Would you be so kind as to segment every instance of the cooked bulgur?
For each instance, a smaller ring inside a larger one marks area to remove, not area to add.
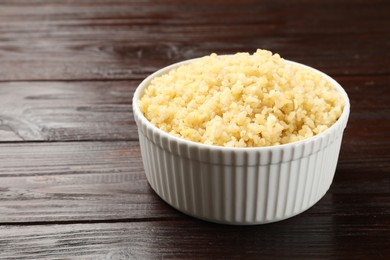
[[[278,55],[265,50],[258,50],[252,55],[246,52],[228,56],[219,56],[213,54],[177,68],[164,75],[154,78],[150,84],[145,90],[139,102],[140,109],[148,120],[157,127],[173,135],[197,142],[213,145],[237,147],[251,147],[270,146],[289,143],[311,137],[329,128],[340,117],[345,103],[336,89],[321,75],[311,70],[287,62]]]

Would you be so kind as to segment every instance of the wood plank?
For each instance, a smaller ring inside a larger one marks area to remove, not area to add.
[[[0,244],[2,248],[0,257],[4,259],[63,259],[65,255],[72,259],[221,259],[256,259],[260,257],[266,259],[327,259],[334,258],[337,251],[337,258],[344,259],[388,259],[390,251],[385,243],[378,243],[378,239],[385,242],[390,231],[390,222],[388,217],[337,217],[327,214],[320,216],[308,216],[302,215],[275,224],[245,227],[235,226],[215,225],[192,219],[188,219],[180,221],[166,221],[154,222],[78,224],[58,225],[10,226],[0,226]]]
[[[106,79],[139,79],[162,67],[177,61],[209,54],[213,52],[224,53],[233,53],[239,51],[253,51],[258,48],[263,48],[278,52],[286,58],[313,66],[332,74],[346,75],[365,74],[390,74],[390,55],[387,51],[390,46],[389,18],[390,6],[385,0],[374,5],[357,1],[309,4],[305,1],[287,4],[283,1],[260,5],[252,1],[246,1],[241,4],[209,1],[183,4],[179,1],[160,2],[148,1],[117,1],[113,2],[97,1],[92,6],[89,1],[58,1],[47,3],[41,0],[30,1],[0,2],[0,51],[1,59],[0,80],[43,80]]]
[[[65,143],[46,143],[0,144],[0,223],[62,222],[67,221],[93,221],[100,220],[182,218],[183,216],[163,202],[152,190],[145,179],[138,142],[67,142]],[[352,145],[347,142],[343,147],[347,153],[342,153],[334,182],[329,193],[308,213],[313,215],[330,214],[337,216],[361,215],[365,216],[390,214],[390,202],[388,198],[390,191],[388,175],[390,168],[390,154],[383,152],[390,148],[390,144],[364,143],[365,153],[351,148]]]
[[[144,218],[169,217],[176,216],[174,212],[156,196],[147,183],[143,170],[139,147],[137,142],[77,142],[75,143],[34,143],[18,145],[12,144],[0,146],[0,222],[8,222],[11,218],[13,222],[81,220],[111,219],[122,218]]]
[[[77,81],[67,82],[0,82],[0,142],[31,141],[61,141],[84,140],[136,140],[138,136],[132,113],[131,101],[135,88],[140,83],[139,79],[134,81],[87,81],[81,82]],[[348,93],[351,101],[351,114],[347,131],[357,138],[361,138],[385,141],[389,141],[390,123],[390,109],[388,105],[390,93],[388,86],[390,76],[361,77],[343,76],[337,76],[336,78]]]
[[[20,82],[0,83],[0,141],[16,141],[43,140],[47,141],[68,140],[132,140],[137,139],[137,133],[131,106],[131,100],[134,90],[140,81],[126,81],[106,82]]]

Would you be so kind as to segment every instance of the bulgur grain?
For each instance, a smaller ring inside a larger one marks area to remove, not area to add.
[[[326,130],[340,117],[344,106],[344,102],[337,90],[321,75],[311,70],[288,63],[278,55],[265,50],[258,50],[252,55],[246,52],[228,56],[218,56],[214,54],[199,59],[189,64],[183,65],[161,76],[154,78],[139,101],[140,108],[145,116],[152,124],[169,133],[193,141],[212,145],[236,147],[253,147],[278,145],[306,139]]]

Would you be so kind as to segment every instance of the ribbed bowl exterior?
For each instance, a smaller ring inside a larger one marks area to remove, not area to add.
[[[349,101],[345,92],[338,83],[323,73],[339,90],[345,99],[346,103],[342,116],[331,128],[316,136],[303,141],[278,146],[255,148],[229,148],[199,144],[169,135],[152,125],[142,114],[137,106],[137,102],[144,88],[153,77],[160,75],[181,64],[179,63],[161,70],[147,78],[142,82],[133,99],[133,107],[135,120],[137,124],[143,161],[147,179],[150,185],[162,199],[175,208],[187,214],[201,219],[219,223],[242,225],[260,224],[278,221],[297,215],[314,205],[324,195],[331,185],[334,176],[344,129],[347,123],[349,112]]]

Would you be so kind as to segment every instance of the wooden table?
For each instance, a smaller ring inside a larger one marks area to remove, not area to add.
[[[390,2],[377,0],[319,1],[289,1],[276,0],[254,1],[202,1],[48,0],[0,0],[0,259],[78,258],[83,259],[229,259],[390,259]],[[350,97],[352,111],[344,139],[334,182],[325,197],[311,209],[296,217],[274,224],[235,227],[208,223],[183,215],[166,204],[152,191],[145,178],[131,106],[132,93],[142,79],[159,68],[175,62],[216,52],[221,54],[242,51],[254,52],[258,48],[270,49],[289,59],[313,66],[331,75],[343,85]]]

